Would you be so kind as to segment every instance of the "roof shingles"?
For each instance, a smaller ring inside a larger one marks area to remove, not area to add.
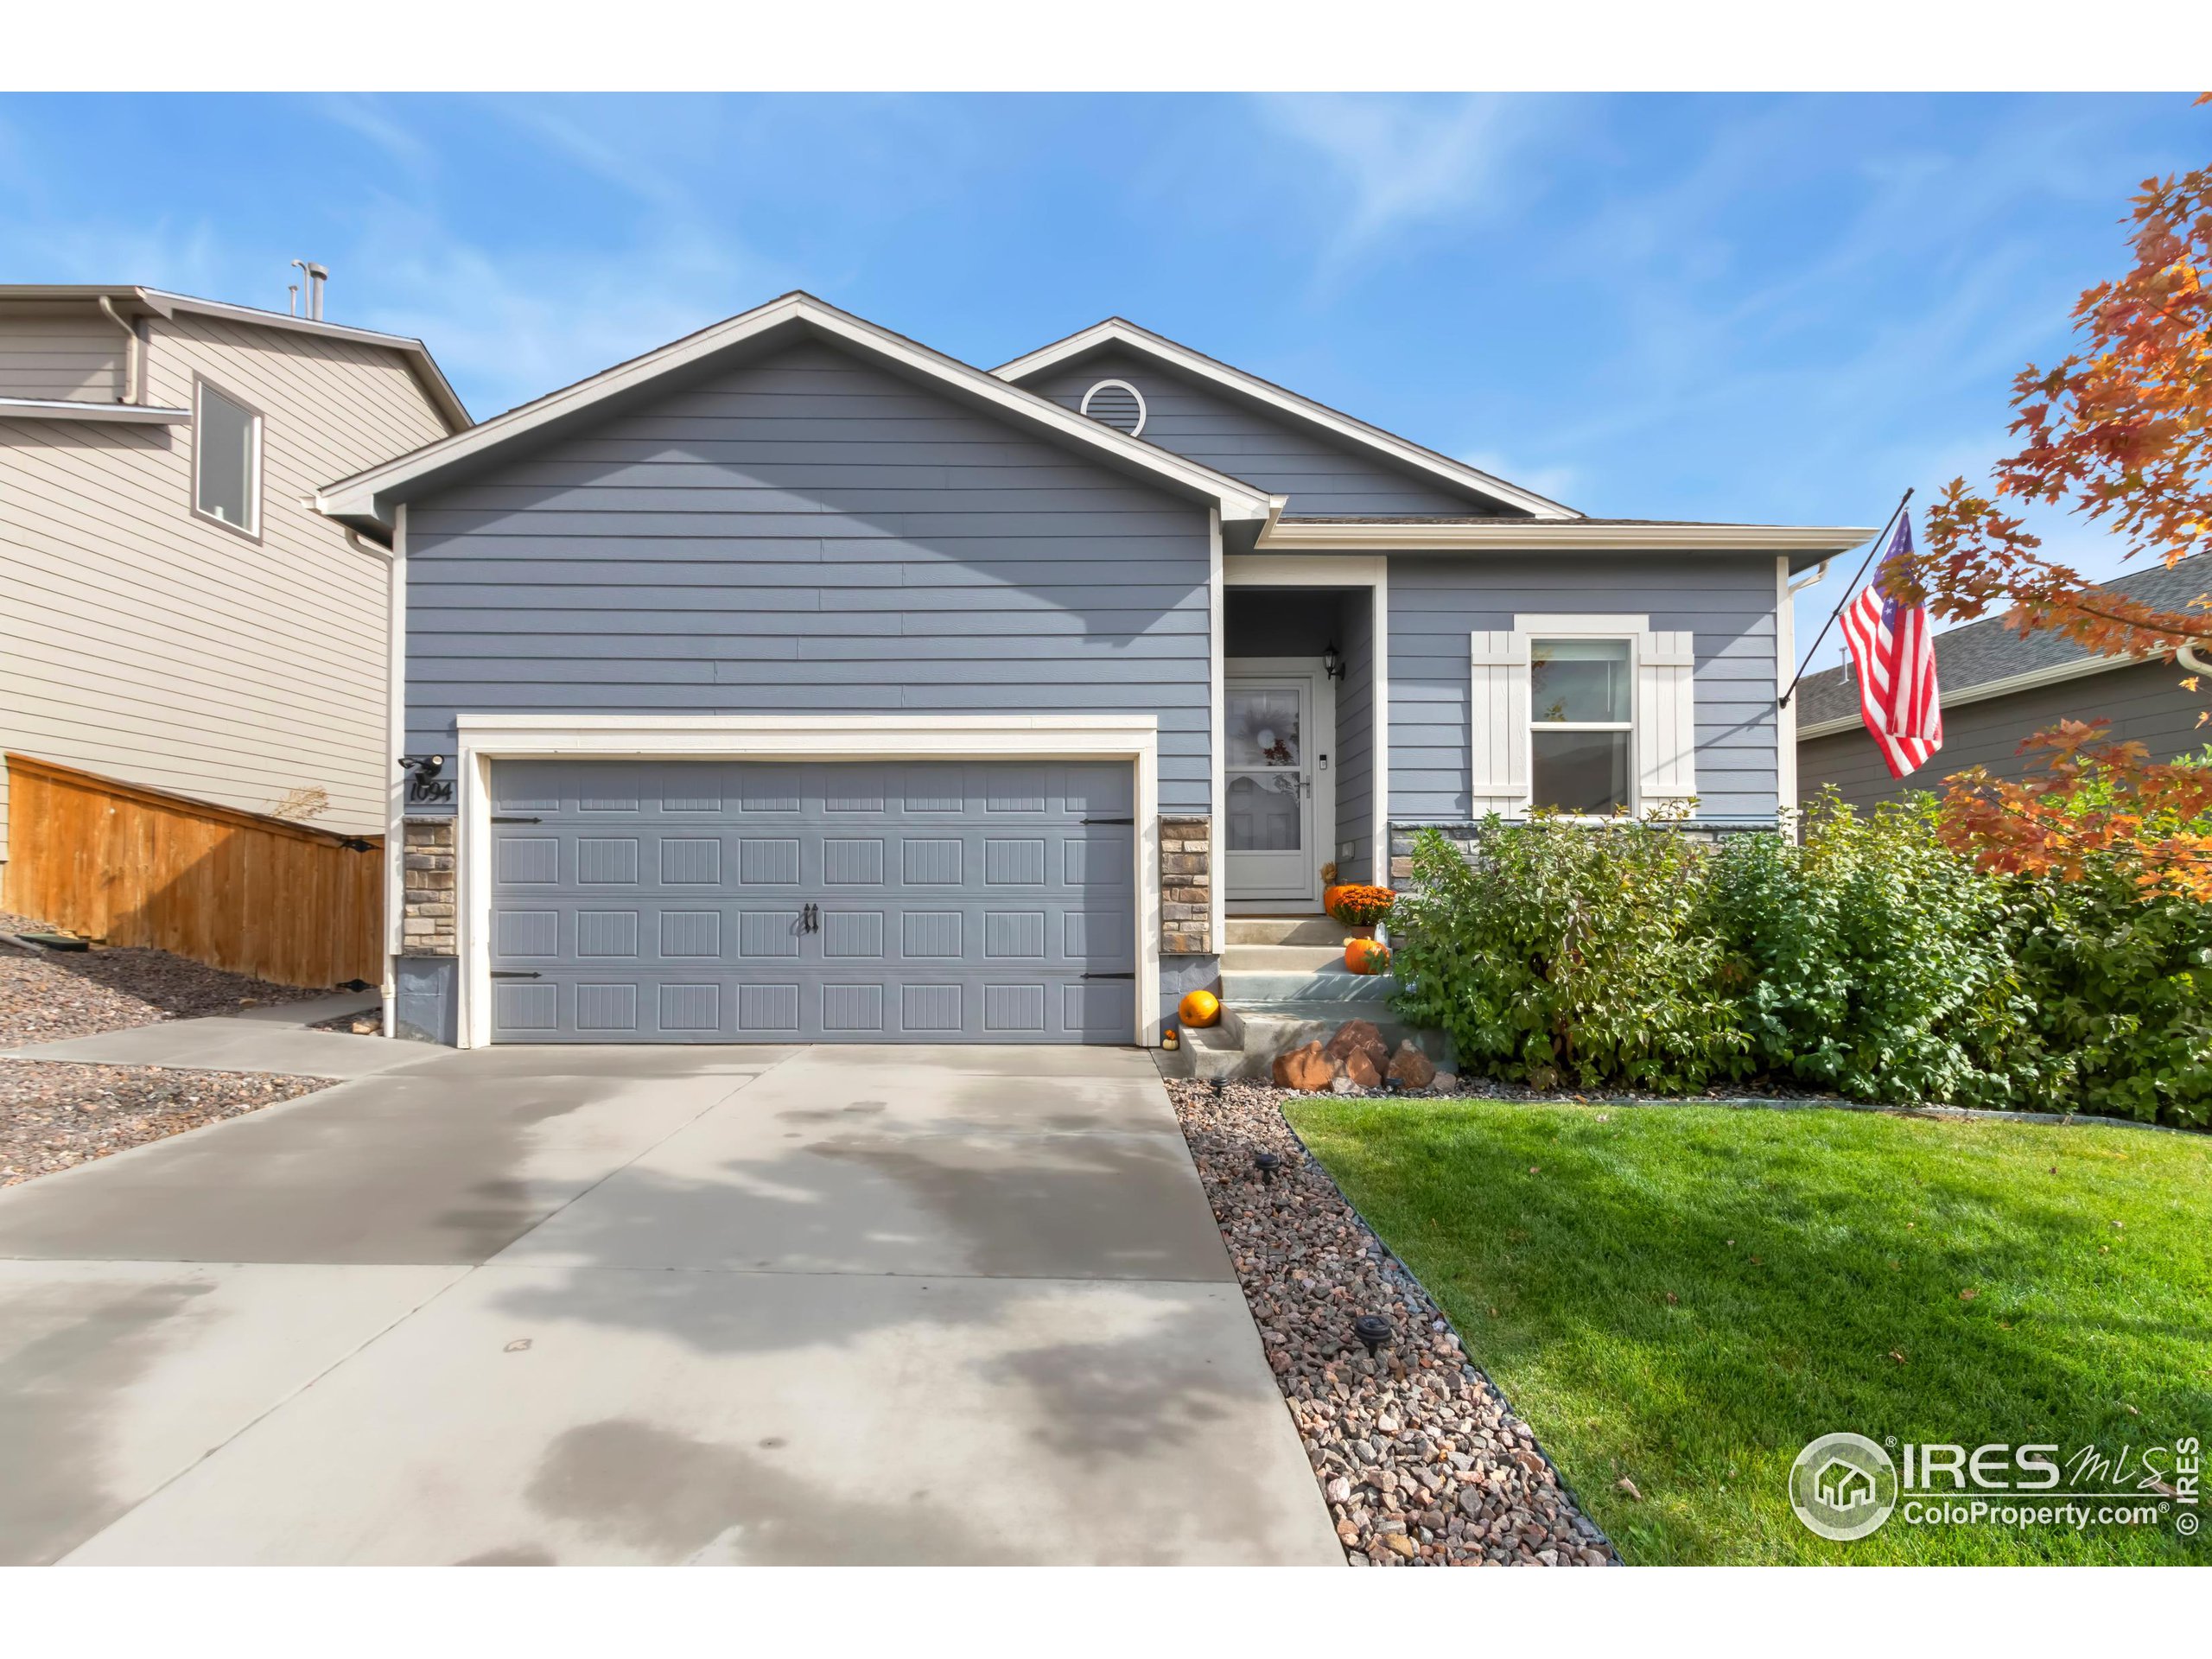
[[[1941,691],[1955,694],[1974,687],[2086,659],[2094,653],[2062,634],[2046,631],[2022,636],[2008,615],[1999,613],[1936,635],[1937,679]],[[2135,570],[2097,586],[2163,608],[2179,611],[2212,588],[2212,554],[2186,558],[2170,568],[2161,565]],[[1801,728],[1857,714],[1858,686],[1841,665],[1805,677],[1795,698]]]

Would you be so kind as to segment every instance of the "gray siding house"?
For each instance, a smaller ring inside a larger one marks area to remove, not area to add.
[[[1154,1041],[1183,991],[1217,982],[1230,918],[1317,914],[1324,878],[1390,880],[1395,836],[1543,804],[1595,813],[1675,804],[1714,825],[1771,824],[1795,792],[1795,736],[1775,702],[1789,665],[1789,574],[1866,539],[1865,530],[1596,520],[1116,319],[987,372],[795,293],[320,492],[321,511],[395,549],[394,671],[389,1019],[400,1033],[468,1046],[499,1041]]]
[[[1862,723],[1858,682],[1840,667],[1807,677],[1798,692],[1800,789],[1808,804],[1831,785],[1843,799],[1861,809],[1920,790],[1940,790],[1945,776],[1980,765],[1997,778],[2016,780],[2043,766],[2044,756],[2018,750],[2022,741],[2066,719],[2107,721],[2107,740],[2140,741],[2156,760],[2167,761],[2203,748],[2212,733],[2199,723],[2212,698],[2182,683],[2190,674],[2167,657],[2145,659],[2097,655],[2055,632],[2021,633],[2009,618],[1996,615],[1938,634],[1936,645],[1945,744],[1928,766],[1904,779],[1893,779]],[[2130,573],[2101,586],[2161,609],[2181,612],[2212,588],[2212,559],[2202,556]]]

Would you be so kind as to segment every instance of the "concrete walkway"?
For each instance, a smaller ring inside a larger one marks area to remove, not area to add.
[[[542,1048],[436,1052],[313,1096],[0,1192],[0,1562],[1341,1562],[1342,1558],[1149,1057],[1135,1050]]]
[[[168,1020],[86,1037],[0,1049],[0,1058],[123,1065],[157,1065],[176,1069],[257,1071],[350,1079],[421,1064],[425,1052],[416,1046],[345,1033],[305,1029],[307,1025],[374,1005],[372,995],[337,995],[296,1003],[268,1005],[230,1015]]]

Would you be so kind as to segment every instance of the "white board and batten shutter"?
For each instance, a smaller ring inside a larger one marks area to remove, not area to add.
[[[1477,631],[1471,635],[1471,817],[1480,818],[1493,811],[1509,817],[1524,813],[1530,789],[1529,747],[1530,696],[1529,636],[1516,631]]]
[[[1644,615],[1522,615],[1512,630],[1476,631],[1471,635],[1471,812],[1477,818],[1493,811],[1510,817],[1525,814],[1530,794],[1530,642],[1536,638],[1627,638],[1635,643],[1635,701],[1633,715],[1639,809],[1646,811],[1695,796],[1696,721],[1694,633],[1688,631],[1652,631]]]
[[[1694,634],[1689,632],[1645,632],[1638,635],[1635,721],[1641,807],[1645,810],[1689,798],[1696,794],[1695,764],[1696,723]]]

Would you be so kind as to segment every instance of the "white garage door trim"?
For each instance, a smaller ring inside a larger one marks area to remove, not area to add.
[[[1154,715],[459,715],[459,847],[457,893],[460,1047],[484,1046],[491,1041],[491,764],[499,760],[564,757],[582,759],[809,760],[991,759],[1127,760],[1135,765],[1136,1022],[1131,1040],[1147,1047],[1160,1040],[1159,970],[1158,721]]]

